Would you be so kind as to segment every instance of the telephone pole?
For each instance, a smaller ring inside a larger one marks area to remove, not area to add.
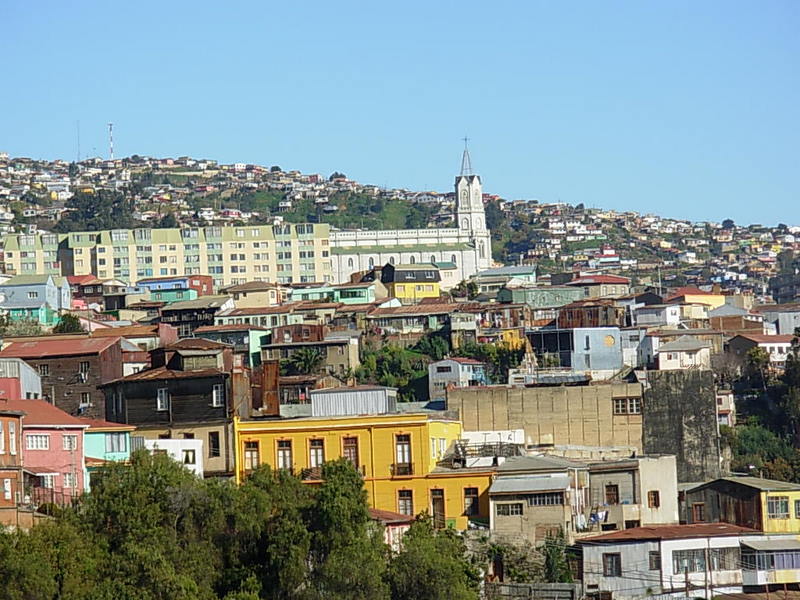
[[[114,160],[113,141],[113,123],[109,121],[108,125],[109,139],[109,156],[110,160]]]

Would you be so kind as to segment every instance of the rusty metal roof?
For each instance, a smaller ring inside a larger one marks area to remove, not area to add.
[[[756,530],[726,523],[700,523],[696,524],[666,525],[636,527],[581,539],[577,541],[578,544],[589,543],[607,542],[611,543],[616,542],[651,540],[698,538],[703,537],[737,536],[744,534],[758,533]]]

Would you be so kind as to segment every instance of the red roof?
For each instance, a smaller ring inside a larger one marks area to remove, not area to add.
[[[165,367],[158,367],[141,371],[107,383],[98,387],[102,387],[120,382],[137,381],[157,381],[171,379],[177,379],[201,377],[228,376],[225,371],[215,368],[211,368],[185,371],[169,369]]]
[[[23,426],[44,426],[49,425],[73,427],[87,427],[87,423],[82,420],[70,415],[46,401],[41,399],[21,399],[19,400],[0,400],[0,407],[25,412],[23,419]]]
[[[462,357],[454,357],[450,358],[443,359],[445,360],[451,360],[462,364],[483,365],[484,363],[480,361],[474,359]]]
[[[608,284],[630,284],[630,278],[612,275],[590,275],[588,276],[579,277],[566,283],[565,285],[585,285]]]
[[[795,336],[791,334],[774,335],[758,334],[741,334],[735,337],[740,337],[759,343],[771,343],[775,344],[780,343],[791,343]]]
[[[411,524],[415,521],[415,517],[410,515],[406,515],[390,511],[370,508],[368,509],[370,517],[374,520],[380,521],[385,525]]]
[[[80,421],[89,426],[89,430],[106,429],[133,430],[136,428],[135,426],[112,422],[99,419],[80,418]]]
[[[700,523],[696,524],[668,525],[638,527],[615,531],[608,533],[581,539],[577,543],[587,543],[627,541],[654,540],[725,536],[734,536],[744,534],[758,533],[756,530],[726,523]]]
[[[59,356],[67,356],[97,354],[118,343],[118,337],[102,338],[97,339],[89,338],[78,338],[71,337],[67,339],[52,339],[32,341],[15,341],[0,352],[0,358],[45,358]]]
[[[71,275],[67,276],[67,280],[70,285],[84,285],[92,283],[101,281],[91,274],[86,275]]]
[[[130,325],[132,326],[111,327],[107,327],[96,329],[90,333],[92,337],[145,337],[158,335],[158,325]]]

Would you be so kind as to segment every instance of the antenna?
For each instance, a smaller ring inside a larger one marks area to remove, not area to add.
[[[80,123],[79,119],[76,123],[77,133],[77,162],[80,162],[81,151],[80,150]]]
[[[109,154],[110,160],[114,160],[113,143],[113,123],[109,122],[108,124],[109,138]]]
[[[464,151],[462,157],[461,171],[460,175],[473,175],[471,161],[468,149],[468,144],[469,138],[465,136],[463,139],[464,143]]]

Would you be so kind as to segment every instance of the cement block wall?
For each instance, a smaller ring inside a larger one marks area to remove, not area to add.
[[[719,433],[716,411],[716,397],[712,371],[691,369],[678,371],[652,371],[648,373],[648,389],[644,391],[643,412],[643,432],[644,452],[648,454],[672,454],[676,456],[678,482],[698,482],[721,477],[719,445]]]

